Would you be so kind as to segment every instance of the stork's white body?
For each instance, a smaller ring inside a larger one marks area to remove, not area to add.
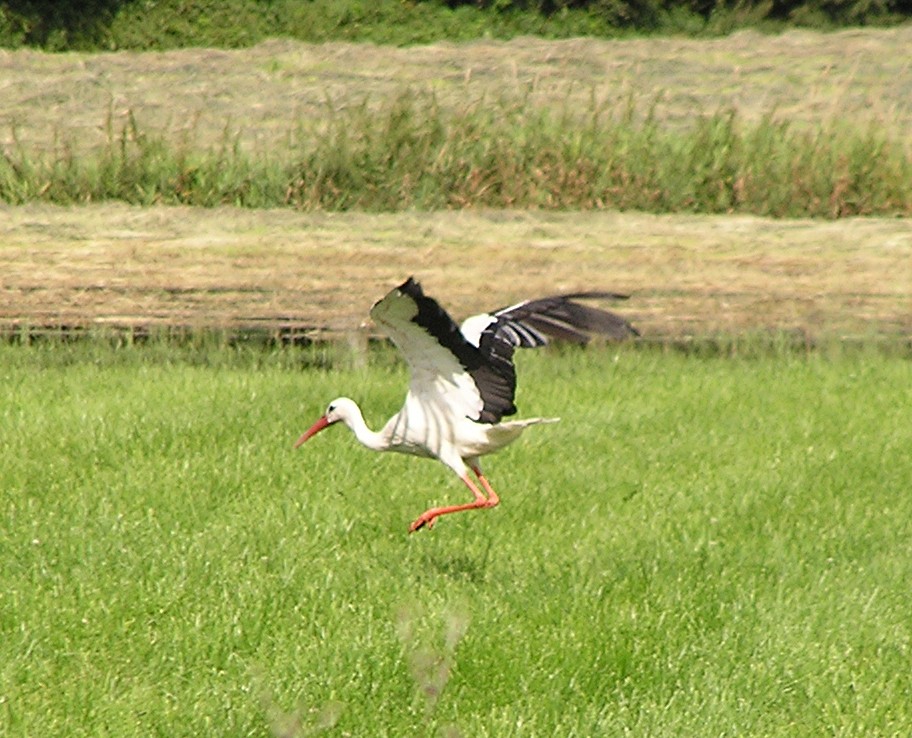
[[[469,466],[480,467],[479,458],[497,451],[517,439],[524,429],[531,425],[542,423],[557,422],[558,418],[534,418],[503,422],[495,425],[479,423],[468,418],[455,418],[445,412],[445,407],[436,402],[437,395],[426,398],[409,393],[402,409],[388,420],[381,430],[375,432],[369,429],[357,404],[349,398],[338,398],[331,403],[332,413],[348,426],[362,445],[375,451],[388,451],[439,459],[461,477],[467,473]]]
[[[516,440],[525,429],[531,425],[548,422],[557,422],[558,418],[534,418],[503,422],[496,424],[483,424],[466,417],[457,417],[447,414],[445,405],[435,402],[433,397],[423,397],[410,392],[401,411],[388,421],[381,433],[387,440],[389,450],[421,456],[436,457],[462,477],[467,471],[467,465],[479,467],[479,458],[497,451]]]
[[[517,439],[527,426],[557,421],[553,418],[533,418],[503,422],[503,416],[514,414],[515,375],[511,357],[515,348],[545,345],[545,333],[580,341],[584,330],[635,336],[635,330],[616,315],[573,303],[570,297],[623,297],[607,293],[584,293],[525,302],[487,315],[473,316],[459,328],[434,299],[425,296],[419,285],[411,278],[375,304],[370,313],[375,322],[385,330],[408,362],[412,375],[403,408],[378,431],[369,429],[357,404],[347,397],[334,400],[321,418],[297,440],[297,447],[330,424],[340,421],[347,425],[361,443],[372,450],[397,452],[438,459],[456,473],[475,495],[474,503],[429,509],[412,524],[410,531],[431,525],[439,516],[463,510],[495,506],[499,499],[480,469],[480,457],[495,452]],[[479,489],[468,474],[471,468],[485,491]]]

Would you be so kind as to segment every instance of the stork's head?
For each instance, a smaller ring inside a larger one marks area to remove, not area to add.
[[[332,401],[327,408],[326,412],[306,431],[301,435],[294,445],[294,448],[298,448],[309,439],[318,433],[331,425],[340,421],[348,423],[350,418],[354,417],[358,411],[357,406],[352,399],[341,397]]]

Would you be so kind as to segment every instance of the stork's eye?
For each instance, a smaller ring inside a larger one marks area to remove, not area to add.
[[[327,414],[332,413],[335,411],[335,405],[331,404],[328,408],[327,410]]]

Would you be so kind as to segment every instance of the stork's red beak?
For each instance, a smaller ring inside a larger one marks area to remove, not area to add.
[[[312,437],[330,425],[330,422],[325,415],[317,420],[307,431],[303,433],[295,443],[294,448],[296,449]]]

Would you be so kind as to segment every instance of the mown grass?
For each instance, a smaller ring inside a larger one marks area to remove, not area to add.
[[[438,464],[361,450],[343,429],[329,431],[295,453],[290,443],[332,397],[346,392],[363,403],[374,426],[399,406],[405,373],[384,351],[365,370],[312,370],[313,354],[291,350],[257,357],[210,346],[188,353],[133,347],[114,350],[97,345],[0,347],[0,484],[3,490],[0,608],[0,725],[5,735],[432,735],[679,735],[904,736],[912,727],[908,582],[912,574],[910,368],[908,361],[869,351],[800,354],[788,351],[725,359],[632,348],[522,355],[519,405],[524,414],[562,415],[563,423],[531,432],[485,467],[504,501],[499,509],[443,519],[432,531],[408,537],[406,524],[429,503],[462,499],[460,484]]]
[[[463,208],[627,209],[664,213],[748,213],[781,217],[803,216],[908,215],[912,210],[912,159],[906,144],[874,124],[862,129],[832,121],[812,130],[767,116],[757,122],[741,122],[733,111],[699,116],[693,125],[676,128],[634,112],[632,105],[616,111],[592,103],[588,111],[537,107],[526,101],[485,101],[454,111],[443,109],[433,96],[407,91],[392,101],[334,109],[330,104],[320,121],[302,122],[300,130],[289,134],[290,148],[275,152],[244,150],[228,129],[219,145],[207,148],[168,140],[145,131],[132,115],[119,131],[108,121],[108,146],[97,154],[77,154],[63,137],[49,156],[16,144],[0,158],[0,200],[14,204],[37,201],[67,204],[114,200],[144,205],[157,203],[207,206],[290,207],[308,210],[394,211]]]

